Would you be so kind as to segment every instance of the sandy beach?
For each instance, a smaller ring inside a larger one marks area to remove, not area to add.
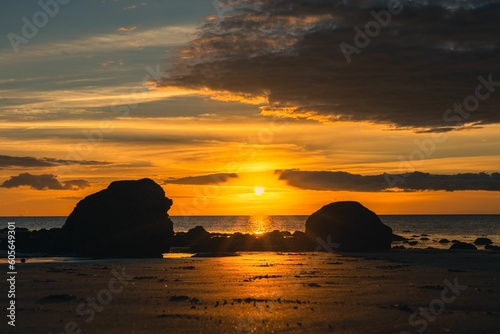
[[[19,265],[16,286],[16,326],[7,328],[7,333],[279,333],[500,333],[500,253],[487,251],[394,250],[390,252],[364,254],[298,253],[241,253],[237,256],[213,258],[193,257],[189,254],[166,254],[164,259],[137,259],[42,262],[33,263],[33,258]]]

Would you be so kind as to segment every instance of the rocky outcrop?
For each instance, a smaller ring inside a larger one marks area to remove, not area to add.
[[[309,217],[306,222],[306,234],[311,240],[316,241],[319,245],[323,247],[322,250],[357,251],[373,251],[390,250],[393,236],[391,228],[383,224],[376,214],[357,202],[349,201],[344,202],[335,202],[324,206]]]
[[[128,257],[159,257],[165,252],[169,251],[173,235],[173,224],[167,213],[173,203],[171,199],[167,198],[162,187],[150,179],[119,181],[113,182],[105,189],[89,196],[79,202],[66,221],[58,241],[58,252],[71,253],[81,256]]]
[[[207,231],[201,226],[195,226],[197,227],[188,230],[187,235],[188,241],[188,245],[191,246],[196,245],[201,243],[202,244],[206,242],[211,238],[211,234]]]
[[[186,232],[177,232],[174,237],[173,242],[173,246],[184,251],[199,253],[228,253],[240,251],[266,251],[287,252],[314,251],[317,244],[313,244],[305,235],[304,232],[296,231],[292,234],[287,231],[274,231],[261,234],[252,234],[236,232],[232,234],[222,233],[209,233],[202,226],[198,226]]]
[[[484,237],[478,237],[480,238],[476,238],[476,240],[474,242],[475,245],[489,245],[493,243],[491,239]]]
[[[452,244],[449,249],[454,250],[477,250],[476,246],[475,246],[472,244],[467,243],[463,242],[457,242]]]

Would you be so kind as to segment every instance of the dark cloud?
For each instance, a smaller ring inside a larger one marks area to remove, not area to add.
[[[234,173],[220,173],[218,174],[213,174],[198,176],[193,176],[181,178],[172,178],[165,180],[164,184],[175,184],[196,185],[203,185],[223,183],[228,181],[233,178],[238,178],[238,175]]]
[[[127,129],[121,130],[115,130],[111,133],[104,133],[105,140],[109,142],[130,143],[134,143],[139,144],[143,143],[164,145],[169,144],[189,145],[196,144],[208,144],[214,141],[227,141],[227,134],[223,132],[218,133],[214,133],[207,131],[200,131],[193,128],[192,131],[173,131],[170,133],[164,131],[153,131],[131,130]],[[42,128],[34,128],[23,131],[14,128],[8,129],[0,129],[0,137],[12,139],[28,140],[35,139],[71,139],[78,140],[82,143],[92,144],[96,145],[99,141],[95,139],[89,139],[83,135],[79,129],[72,128],[66,129]]]
[[[449,131],[462,124],[474,125],[500,122],[500,86],[490,87],[491,97],[481,102],[479,108],[469,115],[451,110],[444,121],[443,114],[455,104],[463,104],[465,98],[474,94],[479,83],[478,76],[500,83],[500,63],[497,58],[500,51],[500,2],[489,0],[462,1],[456,0],[401,0],[403,10],[398,14],[391,15],[391,22],[372,38],[367,46],[351,56],[352,63],[348,64],[340,46],[341,42],[355,46],[355,26],[364,31],[366,23],[376,20],[371,13],[387,10],[388,0],[234,0],[222,1],[233,6],[222,19],[209,21],[202,28],[199,36],[180,52],[173,67],[158,85],[231,92],[235,94],[267,96],[269,103],[262,108],[262,114],[328,120],[364,121],[391,124],[401,128],[434,129]],[[485,88],[481,88],[480,94],[490,93]]]
[[[21,157],[8,156],[4,155],[0,155],[0,167],[48,167],[60,165],[108,165],[108,162],[93,161],[81,160],[65,160],[50,158]]]
[[[83,198],[79,196],[62,196],[64,197],[59,197],[56,199],[61,200],[72,200],[72,201],[76,200],[80,200]]]
[[[405,191],[456,191],[471,190],[500,191],[500,173],[468,173],[449,175],[443,175],[418,172],[395,174],[363,175],[353,174],[345,172],[315,171],[286,170],[282,171],[275,171],[280,175],[278,179],[287,181],[289,185],[302,189],[317,190],[344,191],[374,192],[391,191],[395,188]]]
[[[15,188],[24,186],[28,186],[33,189],[38,190],[77,190],[86,188],[90,186],[89,182],[85,180],[79,180],[59,181],[55,175],[51,174],[33,175],[29,173],[22,173],[17,176],[13,176],[9,179],[3,182],[0,186],[4,188]]]

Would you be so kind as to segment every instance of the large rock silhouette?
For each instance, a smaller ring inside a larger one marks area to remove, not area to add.
[[[319,210],[313,213],[306,221],[306,234],[311,240],[316,241],[322,250],[357,251],[373,251],[388,250],[391,248],[392,234],[392,229],[382,223],[378,216],[373,212],[357,202],[351,201],[345,201],[343,202],[335,202],[324,206]]]
[[[60,252],[74,253],[80,256],[132,257],[160,257],[162,253],[169,251],[173,236],[173,224],[167,213],[173,203],[171,199],[167,198],[162,187],[150,179],[113,181],[108,188],[91,195],[80,201],[68,218],[62,229],[59,247]]]

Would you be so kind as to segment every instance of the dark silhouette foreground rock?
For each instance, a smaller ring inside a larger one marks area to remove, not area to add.
[[[310,239],[315,241],[321,246],[321,250],[358,251],[375,251],[390,250],[393,236],[391,228],[383,224],[376,214],[357,202],[351,201],[335,202],[324,206],[309,217],[306,222],[306,234]]]
[[[162,187],[149,178],[135,181],[119,181],[113,182],[105,189],[89,196],[79,202],[66,221],[62,229],[57,247],[59,252],[75,254],[81,256],[131,257],[159,257],[165,252],[169,251],[173,236],[173,224],[167,213],[173,203],[171,199],[167,198]]]

